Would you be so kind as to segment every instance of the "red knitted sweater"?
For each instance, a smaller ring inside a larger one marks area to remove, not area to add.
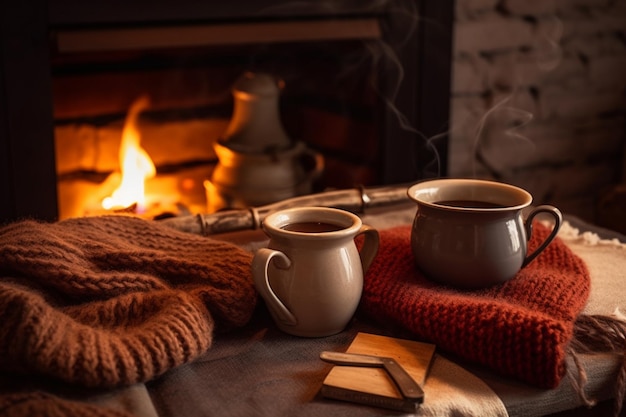
[[[489,367],[505,375],[514,377],[543,388],[557,387],[565,371],[566,348],[573,334],[574,321],[586,302],[590,289],[590,278],[585,263],[568,249],[558,237],[532,262],[518,273],[515,278],[503,284],[479,291],[463,292],[435,284],[424,277],[416,268],[410,245],[410,225],[380,231],[380,247],[378,255],[367,272],[361,307],[364,312],[382,320],[389,320],[403,326],[420,338],[434,343],[440,348],[466,359]],[[550,231],[538,223],[534,228],[528,250],[534,250]]]

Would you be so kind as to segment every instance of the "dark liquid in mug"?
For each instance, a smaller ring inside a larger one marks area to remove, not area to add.
[[[314,233],[331,232],[340,230],[344,229],[344,227],[329,223],[321,222],[294,222],[281,227],[281,229],[289,231],[308,233]]]
[[[504,208],[508,206],[495,203],[483,201],[475,200],[447,200],[445,201],[439,201],[435,203],[435,204],[453,207],[468,208]]]

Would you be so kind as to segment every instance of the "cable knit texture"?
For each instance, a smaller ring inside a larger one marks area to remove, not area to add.
[[[366,274],[364,293],[361,306],[364,312],[380,320],[389,320],[406,328],[419,337],[434,343],[441,349],[455,354],[462,358],[487,366],[504,375],[511,376],[542,388],[555,388],[564,375],[566,348],[573,335],[574,321],[586,302],[590,291],[590,277],[584,262],[569,250],[558,237],[532,262],[518,273],[515,278],[503,284],[477,291],[459,291],[433,283],[423,276],[416,267],[410,245],[410,225],[396,228],[380,231],[380,247],[378,255]],[[549,233],[548,228],[537,222],[534,228],[528,251],[534,250]]]
[[[192,360],[211,347],[213,332],[244,325],[251,317],[256,301],[256,294],[250,272],[251,254],[229,243],[179,232],[154,222],[125,215],[72,219],[50,224],[31,221],[16,222],[0,228],[0,371],[34,375],[42,374],[87,387],[112,387],[147,381],[176,366]]]

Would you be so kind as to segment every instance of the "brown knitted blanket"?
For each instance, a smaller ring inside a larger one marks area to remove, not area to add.
[[[107,216],[66,220],[51,224],[28,221],[17,222],[0,228],[0,368],[3,374],[41,375],[88,387],[113,387],[148,381],[174,367],[192,360],[211,347],[214,332],[244,325],[251,317],[256,301],[256,294],[250,274],[251,254],[232,244],[179,232],[154,222],[126,216]]]
[[[558,237],[532,262],[507,283],[482,290],[461,292],[435,284],[424,277],[416,268],[410,246],[410,225],[380,231],[380,250],[366,276],[362,305],[363,310],[374,317],[401,325],[422,339],[433,342],[440,348],[466,359],[489,367],[505,375],[512,376],[540,387],[549,388],[557,386],[565,372],[566,349],[573,335],[575,319],[586,303],[590,290],[590,276],[584,263]],[[528,250],[534,250],[550,231],[538,223],[534,228]]]

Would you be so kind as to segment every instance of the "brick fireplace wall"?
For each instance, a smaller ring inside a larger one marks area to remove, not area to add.
[[[600,200],[618,184],[624,184],[626,89],[626,2],[614,0],[456,0],[454,59],[451,104],[450,176],[460,176],[494,178],[524,187],[534,195],[535,203],[550,203],[560,206],[563,211],[600,224],[611,224],[603,218]]]

